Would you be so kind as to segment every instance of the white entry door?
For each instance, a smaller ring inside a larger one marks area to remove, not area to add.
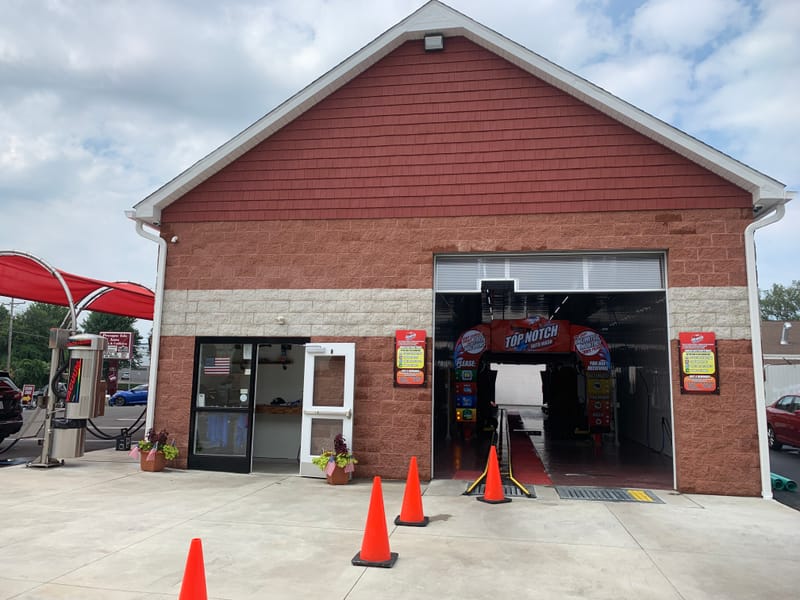
[[[321,478],[325,476],[322,470],[311,462],[312,457],[318,456],[326,450],[333,450],[334,437],[341,433],[344,437],[350,450],[357,453],[352,440],[353,422],[355,356],[355,343],[326,343],[324,344],[306,344],[305,349],[305,362],[300,455],[300,475]]]

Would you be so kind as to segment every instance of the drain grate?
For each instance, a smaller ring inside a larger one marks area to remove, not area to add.
[[[513,484],[503,484],[502,487],[504,496],[514,498],[535,498],[536,496],[532,486],[530,487],[526,487],[530,495],[527,495],[521,490]],[[483,496],[485,492],[485,484],[479,484],[470,492],[466,495],[473,496]]]
[[[558,494],[561,499],[573,499],[594,501],[625,502],[663,503],[664,502],[649,490],[622,488],[609,488],[587,487],[576,486],[572,487],[562,486],[556,486],[555,488]]]

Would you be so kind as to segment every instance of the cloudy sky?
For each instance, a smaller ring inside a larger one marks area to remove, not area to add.
[[[102,279],[134,281],[155,287],[156,245],[138,236],[125,211],[425,3],[418,0],[0,0],[0,238],[0,250],[20,250],[37,255],[61,270]],[[800,0],[449,0],[449,5],[520,44],[796,190],[800,190]],[[788,206],[786,219],[756,234],[760,288],[800,280],[800,198]]]

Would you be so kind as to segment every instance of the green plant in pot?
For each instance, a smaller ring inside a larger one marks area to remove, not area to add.
[[[157,432],[155,429],[150,429],[145,437],[138,442],[137,446],[131,453],[132,456],[139,456],[142,470],[151,471],[159,471],[164,468],[166,461],[175,459],[179,453],[178,449],[174,441],[169,442],[169,432],[163,429]]]
[[[351,452],[348,448],[346,441],[342,434],[337,434],[334,439],[334,450],[324,450],[319,456],[312,457],[312,462],[320,468],[326,475],[328,482],[334,484],[347,483],[358,462]]]

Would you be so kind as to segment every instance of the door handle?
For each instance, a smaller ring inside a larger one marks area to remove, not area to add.
[[[326,416],[334,416],[339,417],[352,418],[352,409],[339,409],[331,408],[329,409],[304,409],[303,413],[307,415]]]

